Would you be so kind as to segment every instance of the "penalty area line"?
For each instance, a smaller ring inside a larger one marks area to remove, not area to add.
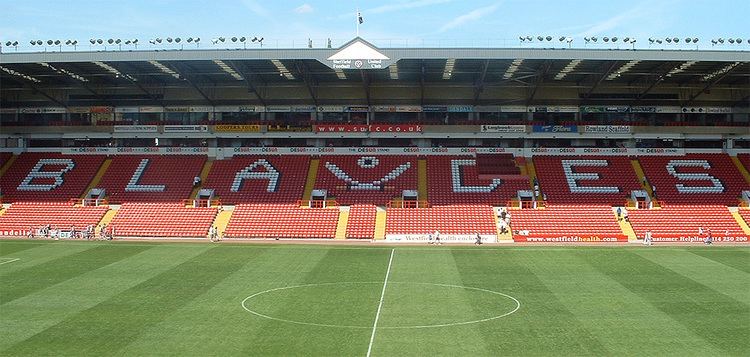
[[[375,336],[378,322],[382,307],[385,293],[394,255],[395,249],[392,249],[390,255],[387,271],[385,277],[378,307],[373,325],[373,326],[366,357],[370,357]]]
[[[7,258],[0,258],[1,259],[8,259],[10,260],[0,261],[0,265],[1,265],[14,262],[20,260],[20,258],[11,258],[13,259]]]

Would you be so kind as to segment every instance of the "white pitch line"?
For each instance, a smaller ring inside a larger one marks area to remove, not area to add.
[[[382,307],[385,293],[390,272],[394,253],[396,249],[392,249],[390,256],[386,275],[384,281],[378,308],[373,326],[371,337],[369,343],[367,354],[367,357],[370,357],[375,336],[378,322]]]
[[[9,260],[1,262],[0,261],[0,265],[1,265],[13,262],[20,260],[20,258],[14,258]]]

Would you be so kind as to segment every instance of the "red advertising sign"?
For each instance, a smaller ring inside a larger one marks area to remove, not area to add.
[[[333,125],[315,125],[315,132],[364,132],[387,133],[407,133],[422,132],[422,125],[393,125],[385,124],[363,125],[342,124],[338,125],[331,124]]]
[[[655,243],[663,242],[664,243],[700,243],[705,241],[706,237],[705,235],[661,235],[657,236],[653,236],[651,240]],[[739,236],[733,236],[715,235],[711,237],[713,242],[733,242],[746,243],[749,241],[747,236],[737,235]]]
[[[531,235],[527,236],[523,235],[514,235],[512,239],[516,242],[545,243],[603,243],[624,242],[628,242],[627,237],[623,235],[613,236],[559,236]]]

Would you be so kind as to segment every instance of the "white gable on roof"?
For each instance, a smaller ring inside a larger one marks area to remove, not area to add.
[[[330,60],[388,60],[389,58],[368,45],[361,41],[357,40],[342,49],[327,59]]]

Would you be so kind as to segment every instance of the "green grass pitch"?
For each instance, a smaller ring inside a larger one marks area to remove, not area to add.
[[[509,355],[590,356],[613,355],[642,356],[750,356],[750,249],[743,247],[445,247],[385,247],[168,243],[0,241],[0,356],[67,355],[154,355],[205,356],[260,355],[366,356],[369,350],[372,356],[492,356]]]

